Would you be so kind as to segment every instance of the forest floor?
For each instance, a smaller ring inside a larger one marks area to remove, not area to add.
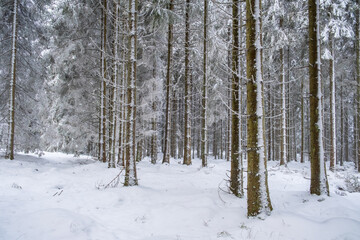
[[[309,195],[310,176],[309,163],[290,162],[287,167],[279,167],[278,162],[269,162],[268,166],[270,194],[274,210],[271,215],[263,219],[246,217],[246,198],[241,199],[227,193],[226,179],[230,169],[230,163],[222,160],[209,159],[209,167],[201,168],[201,161],[194,159],[192,166],[185,166],[174,160],[168,165],[157,164],[153,166],[147,158],[138,164],[139,187],[122,187],[123,173],[118,187],[103,188],[119,173],[120,169],[108,169],[107,165],[93,160],[87,156],[76,157],[60,153],[45,153],[44,156],[17,154],[15,160],[11,161],[0,158],[0,240],[7,240],[133,240],[168,240],[257,239],[261,240],[278,239],[290,240],[295,239],[339,239],[356,240],[360,239],[360,193],[350,193],[351,187],[345,183],[349,176],[360,177],[354,170],[353,166],[349,164],[333,173],[328,171],[331,197]],[[351,181],[355,184],[355,177]]]

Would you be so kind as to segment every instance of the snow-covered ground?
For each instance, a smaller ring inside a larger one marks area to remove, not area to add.
[[[153,165],[146,159],[138,164],[139,186],[125,188],[120,183],[118,187],[102,189],[104,185],[111,181],[118,173],[120,169],[108,169],[107,165],[85,157],[76,158],[71,155],[46,152],[44,156],[18,154],[13,161],[0,158],[0,240],[96,240],[123,240],[141,239],[148,240],[237,239],[282,239],[286,240],[295,239],[349,239],[360,240],[360,193],[351,193],[337,189],[346,187],[344,181],[347,174],[356,172],[349,166],[336,173],[328,172],[331,196],[327,197],[313,196],[309,194],[309,163],[303,164],[292,162],[286,167],[279,167],[277,162],[268,162],[270,195],[274,209],[271,215],[264,220],[246,217],[246,199],[239,199],[225,192],[227,175],[230,168],[229,162],[210,159],[208,168],[200,168],[201,162],[195,159],[192,166],[184,166],[173,160],[170,165]]]

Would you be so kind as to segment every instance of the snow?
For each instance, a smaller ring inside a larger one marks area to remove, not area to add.
[[[230,168],[230,162],[209,158],[209,167],[201,169],[201,159],[194,159],[191,166],[182,165],[180,160],[171,159],[171,164],[151,164],[149,159],[145,159],[138,164],[139,186],[110,188],[99,190],[98,188],[112,180],[118,173],[119,169],[108,169],[107,165],[84,156],[76,158],[71,155],[47,152],[40,158],[35,155],[17,154],[12,161],[0,158],[0,240],[20,239],[25,240],[57,240],[64,239],[87,240],[104,239],[108,240],[135,239],[143,240],[241,239],[360,239],[360,193],[350,193],[337,188],[345,186],[344,179],[349,174],[359,175],[350,164],[346,163],[344,168],[334,173],[328,172],[331,197],[309,195],[310,175],[309,162],[304,163],[290,162],[286,168],[273,161],[268,162],[269,185],[274,211],[264,220],[246,217],[246,198],[240,199],[219,189],[226,190],[226,175]]]

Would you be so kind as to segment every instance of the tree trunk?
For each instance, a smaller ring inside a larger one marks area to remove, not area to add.
[[[122,33],[122,38],[121,40],[122,44],[121,55],[121,61],[123,62],[121,66],[121,73],[120,92],[119,96],[120,100],[119,109],[120,109],[119,118],[119,126],[118,147],[118,159],[117,163],[121,166],[125,166],[125,153],[124,149],[125,145],[126,133],[126,99],[125,88],[127,76],[127,70],[125,62],[126,56],[126,50],[125,35],[126,34]],[[122,32],[126,31],[124,31],[126,25],[125,18],[124,19],[122,25]]]
[[[301,83],[301,154],[300,152],[301,156],[300,162],[303,163],[305,162],[304,155],[305,135],[304,137],[304,78],[302,78]]]
[[[103,11],[102,18],[103,16],[102,23],[102,50],[101,48],[102,54],[102,66],[101,71],[102,80],[101,78],[102,83],[101,88],[101,136],[100,142],[101,146],[100,153],[101,158],[100,156],[102,162],[106,162],[106,108],[106,90],[107,86],[106,81],[107,76],[106,65],[106,53],[107,31],[107,0],[103,0],[102,5],[103,3],[102,10]]]
[[[116,134],[116,117],[117,101],[118,67],[118,55],[119,33],[119,6],[117,1],[114,2],[113,11],[114,20],[113,25],[113,72],[111,80],[110,97],[110,114],[109,118],[110,126],[109,147],[109,161],[108,167],[115,168],[115,164]]]
[[[135,108],[136,100],[135,102],[136,93],[135,95],[136,87],[136,58],[137,24],[136,20],[137,12],[137,0],[129,0],[129,58],[128,75],[127,98],[127,119],[126,146],[126,150],[125,181],[124,186],[130,186],[137,185],[138,183],[136,172],[135,145]]]
[[[16,84],[16,71],[17,55],[16,57],[17,51],[17,39],[18,35],[17,22],[17,18],[18,4],[17,0],[14,0],[13,5],[14,3],[13,12],[13,24],[12,29],[13,27],[12,38],[12,44],[11,67],[11,77],[10,81],[9,100],[9,116],[8,135],[9,133],[8,142],[8,151],[6,155],[10,160],[14,160],[14,149],[15,127],[15,96],[16,90],[15,92]]]
[[[260,214],[264,214],[269,215],[272,210],[268,188],[266,155],[265,146],[264,123],[263,92],[262,65],[262,52],[261,29],[261,0],[246,0],[246,10],[247,22],[246,26],[247,40],[246,44],[247,54],[247,108],[248,122],[247,133],[248,169],[248,178],[247,191],[248,197],[247,202],[248,216],[256,216]]]
[[[176,158],[178,158],[177,154],[178,152],[177,134],[177,130],[178,130],[177,126],[178,112],[177,101],[176,97],[176,93],[175,88],[172,95],[172,107],[171,126],[171,146],[170,153],[171,157]]]
[[[240,79],[239,74],[240,74],[239,63],[239,50],[240,46],[239,39],[240,28],[239,23],[239,16],[241,15],[240,8],[240,4],[239,0],[233,0],[232,11],[232,34],[233,38],[232,45],[233,46],[232,53],[232,74],[231,97],[231,162],[230,189],[233,194],[239,197],[243,196],[242,169],[243,169],[242,162],[240,155],[240,141],[239,134],[240,130],[239,121],[239,117],[240,95],[239,90],[240,88],[239,83]]]
[[[158,148],[157,143],[157,115],[156,117],[157,107],[156,100],[154,100],[152,104],[152,108],[153,112],[155,115],[152,120],[152,127],[151,146],[151,162],[152,164],[156,164],[157,158],[157,152]],[[156,67],[154,67],[154,79],[156,76]],[[155,60],[155,64],[156,66],[156,62]],[[156,90],[154,89],[153,89],[154,91]]]
[[[340,129],[341,143],[339,161],[340,166],[343,166],[344,152],[344,141],[345,143],[344,136],[344,111],[343,94],[343,83],[341,80],[340,97],[340,113],[341,117],[340,124]]]
[[[202,167],[206,167],[207,165],[206,145],[207,141],[207,121],[206,117],[207,103],[207,91],[208,93],[207,86],[207,24],[208,4],[208,0],[204,0],[204,18],[203,22],[204,28],[203,51],[203,76],[202,97],[201,122],[201,153]]]
[[[280,68],[281,74],[281,101],[282,105],[281,110],[281,143],[280,147],[281,151],[280,165],[286,165],[288,159],[287,150],[287,136],[286,119],[287,121],[286,114],[286,109],[287,111],[286,104],[286,84],[284,67],[284,48],[283,48],[279,50],[281,51],[280,52],[281,70]],[[281,18],[280,23],[281,28],[282,26],[282,22],[283,20]]]
[[[360,0],[357,0],[357,4],[358,8],[357,7],[356,22],[356,69],[357,89],[357,118],[356,116],[357,122],[357,146],[358,172],[360,172]]]
[[[326,172],[324,157],[323,134],[322,104],[322,97],[320,71],[320,42],[319,19],[319,0],[309,0],[309,74],[310,112],[310,134],[311,148],[310,152],[311,170],[311,178],[310,193],[320,195],[325,194],[329,195],[329,191]]]
[[[167,59],[166,80],[166,97],[165,118],[165,125],[164,148],[163,159],[162,163],[170,163],[170,141],[169,137],[170,127],[170,106],[171,102],[170,96],[171,74],[171,64],[172,52],[173,30],[173,26],[171,18],[169,21],[168,28],[168,32]],[[173,0],[170,0],[168,8],[171,13],[174,9],[174,5]]]
[[[347,162],[349,161],[349,149],[348,144],[349,146],[349,128],[348,115],[346,110],[345,108],[344,121],[344,152],[344,161]]]
[[[190,55],[190,0],[186,0],[185,25],[185,77],[184,75],[185,81],[185,102],[184,131],[184,155],[183,164],[189,165],[192,163],[191,158],[191,116],[190,118],[191,112],[191,86],[190,67],[190,63],[189,59]]]
[[[336,160],[336,132],[335,134],[336,128],[336,113],[335,88],[336,90],[335,81],[335,74],[334,65],[335,61],[333,37],[331,33],[329,41],[331,54],[329,74],[330,82],[330,142],[331,140],[330,147],[330,171],[334,171]]]

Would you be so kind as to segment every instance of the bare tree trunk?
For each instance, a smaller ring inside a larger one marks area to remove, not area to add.
[[[227,97],[228,101],[227,102],[228,107],[227,108],[227,126],[226,147],[226,160],[230,162],[231,156],[231,114],[232,116],[231,110],[232,90],[231,92],[232,78],[232,73],[231,73],[229,74],[228,74]],[[227,30],[227,36],[226,40],[228,44],[227,55],[227,67],[228,69],[232,69],[232,47],[231,38],[232,30],[232,26],[229,21],[228,23]],[[228,0],[227,10],[230,15],[230,11],[232,11],[232,1],[234,0]]]
[[[189,59],[190,55],[190,0],[186,0],[185,24],[185,81],[185,112],[184,121],[185,119],[184,126],[185,130],[184,133],[184,155],[183,164],[189,165],[192,163],[191,158],[191,116],[190,118],[191,112],[191,86],[190,67],[190,63]]]
[[[102,20],[102,54],[102,63],[101,74],[102,78],[101,91],[101,134],[100,144],[101,146],[100,153],[102,163],[107,161],[106,156],[106,90],[107,86],[106,81],[107,76],[106,67],[106,53],[107,31],[107,0],[103,0],[102,3],[103,4],[102,9],[103,14],[102,15],[103,19]]]
[[[111,79],[110,104],[111,102],[110,109],[110,114],[109,119],[110,125],[109,148],[109,155],[108,168],[115,168],[115,158],[116,152],[115,154],[116,144],[116,132],[117,128],[116,123],[117,96],[118,72],[118,55],[119,33],[119,3],[115,0],[113,8],[113,15],[114,19],[113,26],[113,74]]]
[[[287,121],[286,112],[287,111],[286,104],[286,84],[284,66],[284,48],[282,48],[281,50],[280,48],[281,74],[281,101],[282,105],[281,110],[281,146],[280,144],[281,154],[280,165],[286,165],[287,161],[288,161],[287,148],[287,136],[286,119]],[[280,26],[282,26],[282,18],[280,21]]]
[[[357,146],[358,172],[360,172],[360,6],[360,0],[357,0],[357,4],[358,6],[356,16],[356,69],[357,89],[357,118],[356,116],[357,122]]]
[[[302,78],[301,83],[301,157],[300,162],[303,163],[305,162],[304,157],[304,147],[305,143],[304,128],[304,78]]]
[[[125,88],[127,76],[126,59],[127,52],[126,51],[125,34],[123,33],[121,43],[122,41],[121,57],[120,57],[122,62],[121,69],[120,93],[119,96],[120,101],[119,112],[119,126],[118,147],[118,158],[117,163],[121,166],[125,166],[125,154],[124,147],[125,149],[126,129],[126,123],[125,125],[126,119],[126,97]],[[125,32],[125,28],[126,24],[125,17],[122,24],[122,32]]]
[[[246,16],[247,22],[246,29],[247,43],[246,41],[247,57],[247,104],[248,126],[247,130],[248,172],[248,178],[247,191],[248,197],[247,202],[248,216],[256,216],[260,214],[270,215],[272,209],[268,187],[267,174],[267,164],[265,146],[265,137],[264,130],[265,123],[264,114],[262,66],[261,8],[261,0],[246,0]]]
[[[345,117],[344,124],[344,161],[347,162],[349,161],[349,126],[348,115],[346,110],[346,106],[345,105],[345,109],[344,119]]]
[[[239,34],[241,30],[239,23],[239,18],[241,14],[240,7],[240,2],[237,0],[233,0],[232,17],[232,34],[233,38],[232,61],[232,74],[231,97],[231,164],[230,187],[230,191],[235,195],[239,197],[243,197],[243,193],[242,170],[243,168],[242,163],[242,159],[240,155],[240,142],[239,133],[241,130],[239,123],[240,95],[240,85],[239,87],[240,79],[239,50],[240,46],[239,39]]]
[[[171,101],[170,96],[171,74],[171,64],[172,52],[173,30],[173,26],[171,18],[169,21],[168,30],[168,43],[167,48],[168,46],[167,59],[166,80],[166,97],[165,118],[165,123],[164,150],[163,159],[162,163],[170,163],[170,141],[169,137],[170,127],[170,107]],[[173,0],[170,0],[168,9],[172,12],[174,9],[174,5]]]
[[[13,27],[12,38],[12,44],[11,67],[11,74],[9,95],[9,116],[8,135],[9,133],[8,142],[8,151],[6,155],[10,160],[14,160],[14,149],[15,127],[15,97],[16,89],[15,91],[16,85],[16,71],[17,55],[16,57],[17,49],[17,39],[18,35],[17,24],[17,16],[18,4],[17,0],[14,0],[13,5],[14,3],[13,12],[13,24],[12,29]]]
[[[324,156],[323,136],[322,101],[322,97],[320,71],[320,42],[319,19],[319,0],[309,0],[309,76],[310,110],[310,134],[311,148],[310,152],[311,170],[311,180],[310,193],[320,195],[325,194],[329,195],[329,189],[327,180]]]
[[[125,181],[124,186],[130,186],[137,185],[138,183],[136,172],[135,145],[135,128],[136,114],[135,110],[136,104],[135,95],[136,87],[136,58],[137,24],[136,20],[137,12],[137,0],[129,0],[129,58],[128,75],[127,98],[128,99],[127,104],[127,119],[126,146],[126,150]]]
[[[268,106],[268,122],[267,127],[268,125],[268,132],[267,130],[268,136],[267,140],[268,140],[267,146],[268,150],[268,159],[269,161],[273,159],[272,156],[271,141],[272,143],[272,111],[271,100],[272,102],[271,95],[271,84],[269,84],[268,87]],[[270,79],[270,74],[268,74],[268,78]]]
[[[178,158],[178,152],[177,133],[178,128],[177,126],[178,112],[176,91],[174,89],[172,96],[172,107],[171,126],[171,146],[170,153],[171,157],[176,158]]]
[[[334,171],[336,160],[336,132],[335,134],[336,128],[336,112],[335,89],[336,89],[335,82],[335,76],[334,65],[335,61],[333,37],[331,33],[330,35],[330,40],[329,38],[330,44],[330,49],[332,57],[331,56],[330,63],[329,75],[330,81],[330,142],[331,140],[330,149],[330,171]]]
[[[207,24],[208,4],[208,0],[204,0],[204,19],[203,21],[204,27],[203,52],[203,76],[202,97],[201,122],[201,153],[202,167],[206,167],[207,165],[207,157],[206,153],[207,153],[206,147],[207,139],[207,120],[206,116],[207,108],[207,91],[208,93],[207,86],[207,39]]]
[[[151,127],[152,128],[151,143],[151,162],[152,164],[156,164],[157,158],[157,152],[158,148],[157,141],[157,104],[155,99],[154,98],[152,105],[152,110],[155,115],[154,117],[153,115]],[[154,58],[153,76],[154,80],[157,76],[156,56]],[[154,41],[154,46],[156,50],[156,44]],[[155,91],[155,85],[153,91]]]

